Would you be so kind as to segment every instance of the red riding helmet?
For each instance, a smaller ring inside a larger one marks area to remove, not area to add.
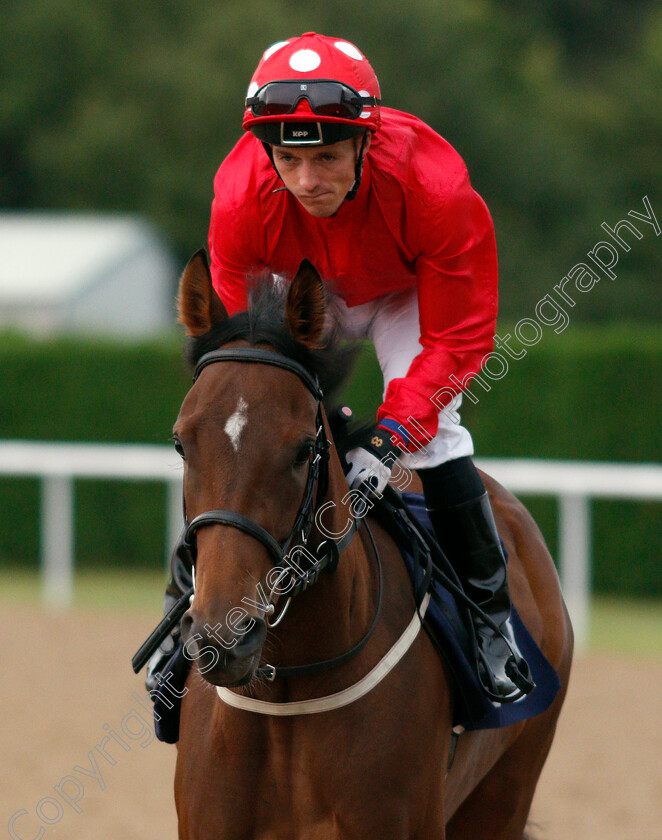
[[[380,88],[375,72],[363,54],[351,42],[314,33],[306,33],[299,37],[276,43],[266,50],[252,78],[247,94],[243,128],[250,131],[262,142],[275,145],[328,145],[369,130],[376,131],[380,125]]]

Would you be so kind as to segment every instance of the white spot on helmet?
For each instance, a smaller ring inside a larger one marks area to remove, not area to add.
[[[336,41],[334,44],[335,47],[344,53],[348,56],[354,59],[359,61],[363,60],[363,56],[357,48],[353,44],[343,41]]]
[[[246,98],[249,98],[253,96],[259,88],[259,86],[257,82],[254,81],[250,83],[250,84],[247,91]]]
[[[321,63],[321,58],[318,53],[312,50],[303,49],[294,53],[291,57],[289,63],[292,69],[299,72],[309,72],[318,68]]]
[[[273,44],[264,52],[263,56],[263,60],[268,60],[272,55],[285,46],[291,42],[287,41],[281,41]]]
[[[366,119],[370,117],[370,113],[369,108],[372,106],[367,106],[368,110],[364,109],[360,115],[360,119]],[[372,95],[369,92],[363,89],[358,91],[359,95],[363,97],[368,97]]]

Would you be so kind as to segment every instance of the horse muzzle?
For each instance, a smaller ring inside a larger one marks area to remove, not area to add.
[[[214,625],[192,607],[182,617],[181,630],[185,657],[196,663],[199,671],[205,680],[216,686],[235,686],[245,684],[252,679],[258,666],[267,631],[267,626],[263,618],[250,616],[230,629],[219,624]]]

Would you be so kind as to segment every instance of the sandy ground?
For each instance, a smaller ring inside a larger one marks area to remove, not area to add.
[[[61,615],[5,603],[3,607],[4,642],[1,697],[0,755],[2,759],[0,798],[0,837],[28,840],[56,837],[71,840],[175,840],[177,833],[172,791],[175,749],[153,740],[150,715],[142,708],[142,679],[131,674],[130,656],[152,627],[152,616],[83,612]],[[536,838],[551,840],[662,840],[662,662],[647,660],[629,661],[615,656],[584,655],[576,661],[571,686],[553,749],[541,780],[532,813]],[[104,747],[109,760],[100,759],[96,744]]]

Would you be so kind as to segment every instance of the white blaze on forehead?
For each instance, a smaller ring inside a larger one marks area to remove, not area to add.
[[[224,430],[231,440],[234,450],[238,452],[241,433],[248,421],[247,416],[247,410],[248,406],[243,397],[240,397],[237,407],[233,413],[228,419],[225,425]]]

